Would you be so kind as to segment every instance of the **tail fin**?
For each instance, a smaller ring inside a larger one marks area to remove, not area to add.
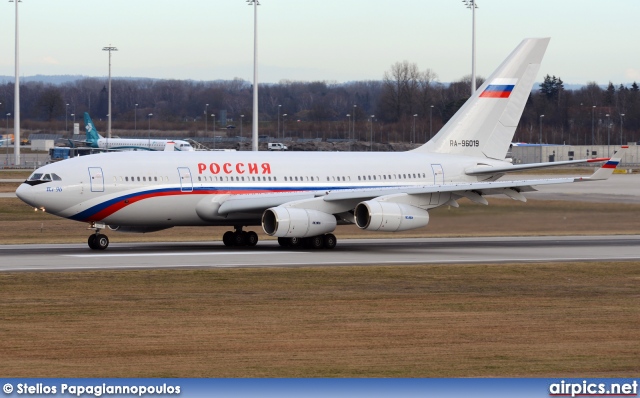
[[[103,137],[99,134],[92,120],[86,111],[84,114],[84,119],[86,134],[86,141],[90,146],[94,147],[98,147],[98,140]]]
[[[506,155],[539,69],[550,38],[539,39],[525,39],[519,45],[462,107],[428,143],[414,150],[420,152],[433,152],[481,157],[503,160]]]
[[[614,155],[603,165],[599,168],[589,177],[577,178],[579,180],[605,180],[609,178],[620,163],[624,155],[629,147],[625,145],[626,146],[621,146],[620,150],[614,153]]]

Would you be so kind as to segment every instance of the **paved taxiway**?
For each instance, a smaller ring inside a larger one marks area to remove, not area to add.
[[[225,247],[220,243],[133,243],[113,244],[104,252],[91,251],[86,245],[0,245],[0,272],[17,271],[59,271],[153,269],[227,268],[240,267],[320,267],[325,266],[438,264],[478,263],[604,261],[640,261],[640,235],[624,236],[485,238],[374,239],[340,240],[335,250],[283,250],[273,241],[262,241],[255,248],[231,249]]]

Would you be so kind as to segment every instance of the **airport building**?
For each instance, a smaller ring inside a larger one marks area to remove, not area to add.
[[[547,162],[563,161],[583,159],[608,158],[620,149],[621,145],[573,145],[533,144],[513,144],[510,150],[510,154],[514,164],[521,164]],[[640,147],[634,142],[626,144],[630,147],[622,160],[621,164],[632,166],[640,164]]]

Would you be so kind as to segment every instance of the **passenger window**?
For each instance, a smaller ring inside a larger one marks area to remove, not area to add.
[[[140,181],[140,177],[138,175],[137,180],[138,181]]]
[[[129,182],[128,181],[128,177],[125,177],[125,181]]]

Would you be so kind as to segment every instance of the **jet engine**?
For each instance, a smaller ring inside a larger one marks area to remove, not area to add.
[[[265,233],[272,236],[281,237],[310,237],[329,233],[335,230],[337,222],[335,216],[315,210],[279,206],[267,209],[263,214],[262,219],[262,226]]]
[[[414,206],[400,203],[390,202],[385,202],[372,200],[359,203],[355,208],[354,213],[356,225],[361,229],[373,231],[384,231],[391,232],[408,230],[426,226],[429,221],[429,215],[427,211]]]

